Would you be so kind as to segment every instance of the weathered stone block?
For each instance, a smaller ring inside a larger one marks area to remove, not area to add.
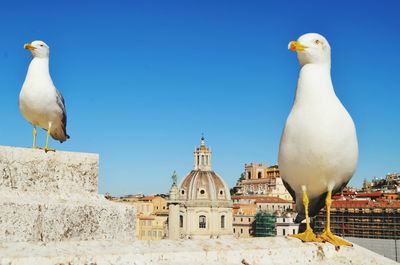
[[[55,193],[69,195],[72,193],[90,193],[97,194],[98,176],[98,164],[99,158],[98,154],[76,153],[59,151],[53,152],[45,152],[39,149],[23,148],[0,146],[0,191],[19,191]]]
[[[135,222],[135,210],[133,206],[111,202],[97,194],[98,167],[98,155],[66,152],[45,153],[45,151],[22,148],[0,147],[0,242],[43,242],[81,240],[134,240]]]

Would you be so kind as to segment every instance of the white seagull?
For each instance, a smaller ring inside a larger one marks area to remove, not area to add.
[[[336,95],[332,84],[330,71],[331,63],[330,45],[324,37],[315,33],[310,33],[301,36],[297,41],[289,42],[289,49],[297,52],[298,60],[301,66],[297,87],[295,99],[281,138],[279,154],[279,166],[281,175],[285,185],[295,200],[298,213],[297,222],[306,219],[306,231],[293,236],[302,240],[316,242],[327,241],[337,246],[352,244],[332,234],[330,227],[330,208],[332,203],[331,196],[346,186],[356,169],[358,158],[358,146],[355,126],[352,119]],[[323,235],[316,236],[310,226],[309,216],[315,216],[326,203],[327,221]]]
[[[61,94],[54,85],[49,72],[49,46],[42,41],[37,40],[29,44],[25,44],[24,48],[31,51],[32,55],[32,60],[29,66],[27,74],[19,96],[19,109],[25,119],[33,125],[33,148],[36,148],[36,128],[37,126],[47,130],[46,143],[44,149],[46,152],[53,149],[48,149],[49,136],[61,142],[66,141],[69,137],[66,131],[67,119],[64,100]]]

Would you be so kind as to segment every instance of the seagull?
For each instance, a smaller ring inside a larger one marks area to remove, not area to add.
[[[358,158],[358,144],[355,126],[351,117],[335,94],[330,75],[331,61],[330,46],[327,40],[319,34],[309,33],[301,36],[298,40],[289,43],[289,50],[296,51],[301,68],[299,75],[294,103],[285,125],[281,138],[278,160],[281,176],[287,189],[295,200],[298,213],[296,221],[300,222],[306,218],[306,228],[305,232],[291,236],[298,238],[305,242],[329,242],[336,246],[350,245],[352,244],[334,235],[330,228],[330,210],[332,202],[332,195],[344,188],[352,177],[356,169]],[[327,220],[323,234],[317,237],[310,226],[310,217],[315,216],[326,204]]]
[[[38,40],[26,45],[25,43],[24,48],[28,50],[32,53],[32,60],[29,66],[28,71],[19,96],[19,107],[20,111],[24,117],[33,127],[33,143],[32,148],[37,148],[36,143],[37,126],[42,128],[47,131],[46,142],[44,149],[46,152],[55,150],[48,148],[49,136],[61,142],[65,141],[70,138],[66,131],[67,119],[64,98],[54,85],[49,72],[49,54],[50,50],[48,45],[42,41]]]

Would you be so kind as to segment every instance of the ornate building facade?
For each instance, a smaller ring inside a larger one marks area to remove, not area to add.
[[[286,200],[292,200],[291,196],[284,186],[284,185],[279,173],[279,169],[277,165],[268,167],[264,164],[251,163],[249,164],[245,164],[245,170],[242,178],[238,182],[236,186],[237,194],[248,195],[264,195],[276,197]]]
[[[187,238],[215,238],[232,235],[232,204],[229,189],[221,177],[212,170],[211,156],[212,154],[209,148],[205,144],[204,137],[202,137],[200,146],[194,150],[194,169],[181,181],[179,185],[176,184],[176,177],[173,177],[173,183],[170,192],[168,226],[169,230],[168,233],[170,239]]]

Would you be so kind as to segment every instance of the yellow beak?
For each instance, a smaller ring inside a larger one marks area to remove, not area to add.
[[[303,51],[307,48],[309,47],[306,46],[301,44],[300,42],[296,41],[291,41],[288,46],[288,49],[292,51]]]
[[[36,49],[35,47],[28,43],[24,45],[24,49],[31,50],[32,51]]]

